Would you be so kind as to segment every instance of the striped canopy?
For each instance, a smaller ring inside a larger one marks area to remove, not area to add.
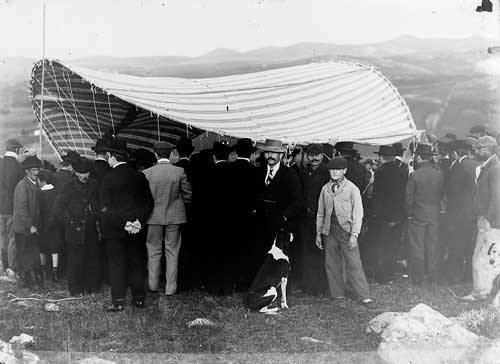
[[[211,132],[238,138],[247,137],[254,140],[277,139],[289,144],[305,144],[313,142],[350,141],[374,145],[389,144],[418,134],[409,108],[396,89],[383,75],[372,67],[356,63],[335,61],[289,67],[254,73],[213,78],[193,79],[166,77],[142,77],[98,71],[71,65],[65,62],[45,60],[44,70],[43,115],[41,111],[42,97],[42,61],[34,65],[31,80],[31,96],[35,115],[42,123],[43,132],[59,154],[71,149],[85,155],[93,155],[91,149],[98,137],[111,129],[116,136],[124,138],[132,149],[143,147],[150,149],[158,139],[173,144],[182,136],[193,138],[205,132]]]

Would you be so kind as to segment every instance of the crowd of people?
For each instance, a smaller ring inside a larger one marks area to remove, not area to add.
[[[352,142],[339,142],[334,145],[317,143],[291,148],[274,139],[257,146],[249,139],[239,139],[233,147],[224,142],[215,142],[212,148],[195,152],[191,140],[182,137],[174,148],[167,142],[155,143],[154,152],[144,149],[131,151],[121,138],[107,137],[96,140],[93,161],[71,150],[64,155],[59,169],[33,155],[21,156],[22,144],[16,139],[7,140],[5,156],[0,161],[0,235],[1,271],[18,277],[22,285],[32,287],[66,277],[70,294],[76,296],[99,291],[104,283],[111,285],[111,304],[105,308],[109,311],[123,311],[129,287],[134,307],[144,307],[147,291],[172,295],[182,291],[202,289],[218,296],[246,291],[263,263],[277,233],[284,230],[293,234],[289,255],[291,267],[290,281],[293,287],[316,296],[327,295],[338,302],[349,297],[368,307],[375,305],[370,296],[369,281],[388,282],[401,273],[417,285],[444,279],[450,283],[464,283],[473,279],[472,266],[478,219],[486,219],[491,227],[500,229],[500,166],[495,138],[482,133],[460,140],[455,138],[435,145],[411,144],[406,151],[401,143],[379,146],[378,159],[362,159]],[[465,299],[478,301],[489,294],[476,287]]]

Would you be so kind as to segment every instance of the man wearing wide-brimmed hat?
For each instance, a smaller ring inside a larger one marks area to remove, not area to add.
[[[144,307],[145,293],[144,281],[146,272],[144,258],[146,254],[146,246],[138,234],[142,230],[146,228],[146,221],[152,211],[154,203],[148,181],[143,173],[136,171],[125,162],[129,153],[126,141],[119,138],[114,138],[102,149],[107,153],[109,165],[114,169],[104,177],[100,188],[101,210],[101,226],[102,236],[105,243],[108,260],[112,303],[107,309],[111,312],[123,310],[125,306],[127,287],[131,287],[133,305],[139,308]]]
[[[409,267],[411,280],[417,284],[421,284],[425,281],[430,282],[436,279],[436,270],[439,259],[439,223],[443,196],[444,176],[439,166],[430,161],[435,154],[430,145],[424,144],[418,144],[415,152],[417,157],[418,167],[409,177],[406,189],[405,205],[408,218],[408,230],[410,263]]]
[[[4,158],[0,160],[0,275],[8,268],[14,269],[15,252],[14,233],[12,229],[14,191],[17,184],[25,175],[24,171],[17,160],[22,144],[16,139],[8,139],[6,142]]]
[[[267,252],[270,248],[276,233],[281,229],[291,232],[295,232],[298,217],[302,211],[303,205],[303,200],[299,178],[296,172],[284,165],[282,161],[286,150],[281,141],[277,140],[267,139],[260,148],[264,153],[266,165],[260,168],[257,176],[260,187],[259,200],[257,213],[258,213],[259,236],[256,246],[254,265],[255,273],[263,262]]]
[[[292,277],[298,279],[300,288],[306,292],[316,295],[322,295],[327,292],[328,287],[324,265],[324,253],[315,246],[316,228],[316,217],[318,206],[318,200],[322,187],[330,180],[330,176],[327,166],[323,163],[324,153],[324,145],[317,143],[313,143],[306,146],[304,150],[306,157],[307,163],[300,171],[300,175],[305,201],[305,212],[301,217],[299,224],[299,234],[298,239],[295,239],[292,250],[297,251],[297,263],[294,268],[295,272]]]
[[[35,156],[27,156],[21,165],[25,171],[26,175],[18,184],[15,189],[14,196],[13,221],[12,227],[15,233],[16,254],[15,265],[15,270],[19,275],[25,285],[29,285],[33,283],[41,283],[41,276],[39,275],[40,261],[38,242],[40,225],[40,202],[39,197],[38,174],[43,162]]]
[[[147,220],[148,228],[146,245],[148,256],[148,286],[151,291],[161,291],[167,295],[172,295],[176,293],[177,289],[178,257],[181,246],[181,225],[187,223],[186,205],[191,203],[191,186],[187,179],[184,169],[170,164],[168,158],[172,148],[169,143],[161,141],[154,144],[154,149],[158,159],[157,164],[143,171],[148,181],[155,202],[153,211]],[[164,244],[166,263],[166,286],[160,289],[159,284],[162,250]]]
[[[387,282],[395,271],[396,267],[397,254],[400,249],[401,233],[401,226],[404,216],[404,205],[405,191],[408,175],[404,169],[399,167],[399,161],[395,160],[396,152],[393,146],[387,145],[381,145],[377,153],[382,164],[375,173],[373,196],[373,206],[374,218],[371,231],[375,238],[373,246],[374,252],[371,256],[375,264],[373,268],[374,278],[379,282]]]

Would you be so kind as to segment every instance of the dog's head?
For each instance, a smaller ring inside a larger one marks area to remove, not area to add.
[[[492,266],[500,264],[500,249],[498,249],[496,243],[492,243],[489,248],[488,251],[489,262]]]
[[[285,253],[287,253],[293,241],[293,234],[290,233],[283,230],[281,230],[276,234],[275,243],[276,247],[280,249]]]

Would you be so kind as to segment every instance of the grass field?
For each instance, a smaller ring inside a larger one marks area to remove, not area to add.
[[[388,285],[371,285],[372,294],[378,305],[377,309],[371,311],[350,300],[344,307],[333,304],[329,298],[315,298],[294,290],[290,295],[289,301],[290,309],[274,316],[251,313],[244,308],[240,296],[224,297],[214,297],[201,292],[197,292],[169,297],[148,297],[147,307],[141,310],[128,306],[123,313],[107,313],[102,309],[109,299],[109,292],[105,288],[102,293],[84,297],[80,300],[61,302],[59,312],[48,312],[44,310],[44,303],[28,301],[24,303],[11,302],[12,294],[18,297],[27,297],[33,293],[52,298],[66,297],[65,287],[61,284],[36,292],[23,289],[9,283],[0,283],[0,339],[8,341],[10,337],[25,332],[35,337],[34,351],[89,352],[223,354],[292,353],[347,352],[374,352],[379,342],[377,337],[365,333],[367,322],[378,314],[387,311],[405,311],[422,302],[448,316],[455,316],[464,311],[478,306],[455,301],[448,287],[442,286],[415,287],[406,280],[401,279]],[[189,328],[186,323],[197,318],[208,318],[214,322],[215,326]],[[460,294],[466,292],[468,287],[456,286],[452,290]],[[308,342],[303,337],[310,337],[322,341],[318,343]]]

